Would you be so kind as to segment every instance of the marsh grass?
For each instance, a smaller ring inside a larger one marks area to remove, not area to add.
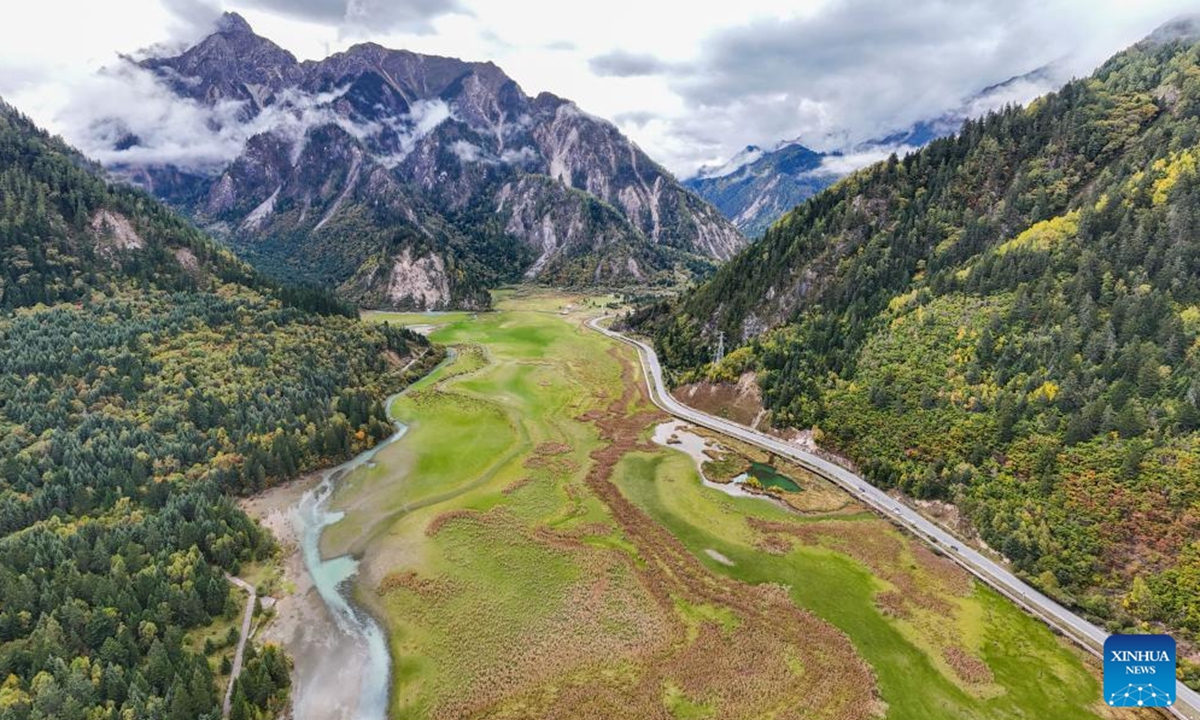
[[[440,315],[431,339],[457,347],[458,357],[397,401],[392,409],[410,433],[345,485],[336,502],[347,511],[341,544],[362,543],[361,592],[373,595],[389,631],[395,670],[392,714],[405,718],[821,717],[833,720],[973,718],[1088,718],[1097,690],[1093,674],[1045,628],[942,564],[828,484],[750,449],[737,448],[741,470],[751,461],[771,464],[803,490],[804,516],[758,499],[734,498],[701,486],[690,457],[649,443],[649,429],[663,419],[640,391],[641,373],[631,353],[583,327],[587,299],[526,291],[498,293],[496,313]],[[936,607],[947,621],[934,623],[913,598]],[[426,317],[380,316],[376,318],[434,324]],[[730,567],[710,556],[709,549],[734,562]],[[1011,650],[1007,644],[1015,633],[1024,639]]]

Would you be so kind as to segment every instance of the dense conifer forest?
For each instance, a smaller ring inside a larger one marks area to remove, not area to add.
[[[676,381],[734,378],[755,371],[773,420],[779,426],[816,427],[825,444],[852,457],[872,481],[922,499],[953,501],[976,533],[1046,591],[1120,631],[1165,626],[1193,648],[1200,637],[1200,124],[1200,46],[1182,42],[1142,43],[1111,59],[1095,73],[1025,107],[1012,107],[966,123],[959,134],[861,171],[788,213],[757,242],[682,299],[645,307],[630,322],[650,333]],[[715,368],[708,360],[718,330],[741,346]],[[1200,682],[1200,668],[1184,663],[1184,677]]]
[[[0,716],[3,720],[157,718],[177,720],[220,717],[220,698],[214,676],[228,671],[187,643],[188,632],[239,613],[245,596],[231,591],[224,575],[273,552],[272,540],[238,508],[232,497],[351,456],[392,432],[381,401],[438,362],[440,351],[408,331],[358,322],[356,312],[322,291],[281,287],[260,277],[147,195],[107,184],[82,156],[39,130],[9,106],[0,105],[0,487]],[[252,647],[234,694],[233,718],[256,718],[279,706],[288,691],[288,659],[277,649]]]

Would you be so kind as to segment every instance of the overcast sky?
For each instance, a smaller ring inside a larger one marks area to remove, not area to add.
[[[87,97],[99,67],[117,63],[117,53],[135,53],[155,44],[177,48],[206,34],[222,10],[237,10],[256,30],[304,59],[317,59],[365,40],[414,51],[496,62],[530,94],[547,90],[575,101],[585,110],[613,120],[651,155],[683,177],[704,163],[720,163],[747,144],[770,145],[795,138],[816,149],[839,148],[877,136],[954,107],[979,89],[1052,62],[1080,75],[1174,16],[1200,10],[1200,0],[743,0],[732,2],[621,0],[590,2],[543,0],[13,0],[0,27],[0,94],[44,125],[71,138],[72,126],[64,116],[72,98]]]

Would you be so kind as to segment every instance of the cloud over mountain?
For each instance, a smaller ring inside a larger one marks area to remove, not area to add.
[[[106,165],[171,165],[194,174],[213,175],[241,154],[250,138],[270,130],[297,145],[311,128],[332,123],[360,139],[383,131],[379,124],[355,122],[334,111],[330,104],[342,94],[342,88],[324,93],[307,93],[290,87],[280,93],[277,101],[253,116],[247,116],[247,102],[228,98],[209,104],[175,94],[160,75],[126,59],[104,69],[94,80],[80,85],[60,115],[60,124],[71,139],[84,153]],[[450,113],[442,102],[440,108],[415,107],[405,134],[413,139],[406,146],[410,147]]]
[[[1175,15],[1195,8],[1195,0],[1015,0],[1000,4],[975,0],[912,0],[901,8],[886,0],[744,0],[697,10],[641,0],[610,0],[602,5],[540,2],[504,3],[464,0],[125,0],[119,17],[99,5],[62,0],[22,3],[22,21],[0,29],[0,93],[55,130],[64,132],[56,117],[78,77],[112,61],[112,53],[163,43],[138,57],[172,55],[207,34],[222,11],[240,11],[298,58],[316,60],[365,40],[424,53],[496,61],[531,93],[546,91],[574,98],[582,108],[615,120],[637,143],[680,177],[705,164],[721,164],[743,147],[797,140],[818,150],[843,149],[953,108],[979,89],[1060,60],[1067,74],[1085,74],[1114,52],[1136,41]],[[1054,84],[1008,87],[1008,100],[1025,101]]]
[[[1056,86],[1072,74],[1085,74],[1115,50],[1134,42],[1187,3],[1170,1],[1132,5],[1114,0],[1042,2],[1030,0],[997,3],[986,0],[912,0],[900,12],[888,0],[836,0],[810,13],[786,19],[764,18],[714,32],[703,44],[694,62],[660,67],[671,89],[680,96],[687,111],[669,120],[670,134],[690,139],[697,148],[724,148],[714,161],[748,144],[767,144],[794,137],[821,151],[846,148],[958,106],[980,88],[1058,61],[1063,73],[1009,87],[1006,96],[989,97],[990,106],[976,108],[980,113],[1008,102],[1026,102]]]

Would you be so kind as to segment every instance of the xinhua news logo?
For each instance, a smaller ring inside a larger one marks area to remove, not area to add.
[[[1176,674],[1176,642],[1168,635],[1111,635],[1104,644],[1104,699],[1108,705],[1116,707],[1167,707],[1175,701]]]

